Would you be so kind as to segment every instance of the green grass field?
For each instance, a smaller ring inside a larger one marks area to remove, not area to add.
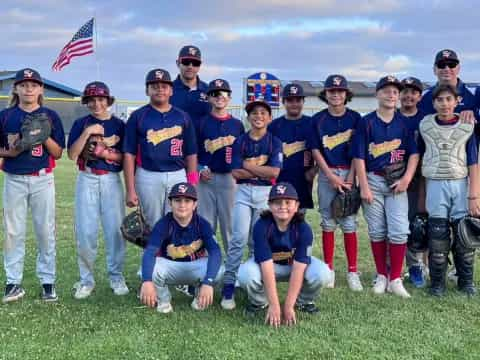
[[[403,300],[391,295],[375,296],[369,291],[374,270],[364,224],[361,219],[359,264],[365,291],[359,294],[352,293],[346,288],[343,239],[338,235],[335,261],[337,282],[336,288],[323,291],[317,302],[322,312],[313,316],[300,315],[297,327],[275,330],[263,325],[263,318],[250,322],[243,318],[245,295],[241,292],[237,297],[237,310],[228,313],[220,309],[218,294],[214,306],[205,312],[194,312],[190,307],[191,299],[174,292],[174,314],[161,315],[140,305],[133,290],[127,297],[115,297],[109,289],[102,240],[96,270],[96,291],[92,297],[83,301],[73,300],[71,289],[78,276],[75,241],[73,234],[73,198],[76,171],[72,162],[63,158],[56,171],[57,207],[57,285],[60,301],[55,304],[45,304],[39,300],[40,288],[35,273],[36,247],[30,224],[23,284],[27,294],[21,302],[0,306],[0,359],[255,359],[259,358],[282,359],[480,359],[480,297],[469,299],[459,295],[451,286],[445,299],[436,299],[428,296],[425,291],[408,288],[412,295],[411,299]],[[125,274],[129,286],[134,290],[139,284],[136,274],[140,255],[137,248],[129,245]],[[312,210],[308,217],[317,234],[314,253],[320,257],[319,220],[317,212]],[[3,270],[0,274],[0,282],[4,285],[5,277]]]

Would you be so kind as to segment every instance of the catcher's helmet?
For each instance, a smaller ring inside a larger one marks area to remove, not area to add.
[[[108,101],[109,106],[110,106],[114,103],[114,99],[115,98],[110,95],[110,91],[108,87],[105,83],[99,81],[95,81],[87,84],[83,92],[82,101],[83,104],[87,104],[88,98],[93,97],[106,97]]]

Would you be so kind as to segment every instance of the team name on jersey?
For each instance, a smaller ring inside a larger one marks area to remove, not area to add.
[[[336,134],[331,136],[323,135],[322,140],[323,146],[330,150],[331,150],[340,145],[349,141],[350,140],[353,133],[353,129],[348,129],[348,130]]]
[[[206,151],[212,154],[218,150],[222,148],[227,146],[231,146],[234,142],[236,138],[232,135],[228,135],[230,136],[220,137],[215,139],[209,140],[210,139],[205,140],[204,145]]]
[[[197,252],[203,246],[203,242],[201,239],[197,239],[190,244],[188,245],[184,245],[176,246],[172,244],[168,245],[167,248],[167,254],[170,258],[175,259],[179,259],[184,258],[187,256],[191,256]]]
[[[114,134],[114,135],[107,137],[103,137],[103,141],[106,146],[108,147],[112,147],[116,145],[120,140],[120,138],[119,136]]]
[[[288,260],[292,258],[295,251],[295,249],[290,250],[292,251],[276,252],[272,253],[272,260],[275,261],[281,261]]]
[[[269,156],[267,155],[261,155],[257,157],[246,158],[245,161],[251,162],[256,165],[258,166],[262,166],[266,164],[268,162],[269,158]]]
[[[295,141],[297,142],[289,143],[283,143],[282,146],[282,151],[284,155],[288,158],[288,157],[297,153],[305,150],[305,141]]]
[[[157,145],[164,141],[172,138],[176,136],[181,135],[183,130],[181,126],[176,125],[170,128],[161,129],[156,131],[152,129],[148,130],[147,133],[147,141],[153,144],[153,145]]]
[[[394,140],[384,142],[379,144],[371,143],[369,145],[369,153],[375,158],[376,158],[385,154],[393,151],[399,148],[401,144],[402,143],[400,139],[392,139]]]

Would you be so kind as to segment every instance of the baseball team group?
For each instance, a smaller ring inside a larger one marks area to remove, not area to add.
[[[97,80],[86,85],[81,99],[90,113],[74,122],[66,142],[62,123],[57,113],[43,105],[44,82],[36,70],[28,68],[17,71],[8,108],[0,111],[0,151],[4,175],[3,199],[5,292],[4,304],[24,298],[23,277],[27,216],[30,207],[37,246],[36,273],[41,285],[41,298],[49,303],[57,301],[54,167],[66,146],[68,157],[78,165],[75,195],[74,226],[79,274],[73,295],[77,300],[91,297],[96,285],[94,274],[99,223],[102,227],[110,287],[115,295],[126,295],[130,291],[123,276],[126,245],[121,229],[126,207],[139,208],[149,228],[139,271],[142,281],[138,294],[141,302],[163,314],[173,311],[169,286],[193,297],[192,309],[203,310],[212,304],[215,286],[221,288],[221,307],[227,311],[236,308],[235,293],[240,287],[249,295],[244,314],[251,317],[264,312],[267,325],[296,324],[296,311],[312,314],[318,311],[315,301],[321,289],[335,287],[334,252],[337,226],[342,230],[347,267],[346,280],[351,292],[364,291],[357,265],[358,250],[357,213],[361,204],[366,222],[376,273],[372,291],[379,296],[388,292],[405,299],[410,297],[402,281],[404,260],[408,268],[408,281],[417,288],[427,286],[431,296],[445,295],[447,278],[455,282],[459,292],[471,296],[477,294],[473,279],[476,243],[462,229],[475,224],[475,218],[480,217],[480,187],[476,125],[480,103],[480,88],[474,93],[459,79],[460,61],[454,50],[441,50],[435,56],[433,70],[439,82],[427,90],[418,78],[386,76],[376,82],[377,110],[363,116],[347,106],[354,95],[344,75],[329,75],[319,96],[328,107],[311,117],[303,114],[305,94],[300,84],[290,83],[281,90],[285,114],[273,120],[270,104],[259,99],[246,104],[248,127],[227,112],[232,91],[226,79],[216,79],[206,84],[198,76],[203,61],[199,47],[189,45],[182,47],[177,57],[178,77],[173,80],[165,69],[153,69],[146,74],[145,91],[150,103],[134,111],[126,123],[108,112],[115,100],[106,84]],[[313,231],[305,219],[306,210],[314,207],[312,192],[315,177],[318,185],[318,206],[321,217],[323,260],[312,256]],[[47,130],[30,127],[32,117],[46,119]],[[284,301],[279,301],[277,282],[289,283]],[[340,214],[331,205],[337,199],[343,199],[344,212]],[[24,145],[41,132],[48,132],[42,140]],[[216,242],[217,223],[223,246]],[[450,252],[454,267],[449,271]],[[249,259],[241,263],[246,250]]]

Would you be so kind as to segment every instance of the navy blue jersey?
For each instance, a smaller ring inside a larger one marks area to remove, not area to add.
[[[310,148],[319,150],[329,167],[350,167],[352,158],[351,147],[352,138],[357,124],[362,116],[357,112],[347,108],[345,114],[341,116],[333,116],[326,109],[314,115],[312,119],[312,126],[311,135],[309,140]]]
[[[472,91],[468,89],[464,83],[458,78],[457,88],[457,92],[460,98],[460,102],[455,109],[455,113],[459,113],[465,110],[473,110],[478,121],[480,118],[478,115],[478,110],[480,105]],[[434,114],[437,112],[433,106],[432,93],[436,86],[436,85],[425,91],[420,101],[417,106],[426,115]]]
[[[123,151],[136,156],[137,165],[147,170],[161,172],[176,171],[185,168],[185,157],[197,153],[196,136],[194,127],[188,114],[181,110],[172,106],[169,112],[162,113],[148,104],[138,109],[132,113],[126,125]]]
[[[209,114],[201,119],[199,123],[197,139],[198,143],[198,161],[200,166],[207,166],[212,172],[219,173],[227,173],[231,172],[232,157],[233,143],[239,136],[245,133],[244,127],[241,121],[231,116],[224,118],[219,118]]]
[[[419,134],[419,125],[421,121],[426,115],[422,110],[418,109],[417,113],[416,114],[411,116],[407,116],[402,114],[405,118],[407,127],[412,134],[413,134],[415,142],[418,144]]]
[[[204,283],[211,284],[216,277],[221,264],[221,253],[220,248],[215,239],[211,225],[202,217],[195,213],[194,214],[190,223],[185,228],[178,223],[170,212],[158,221],[155,225],[149,237],[147,246],[144,252],[142,264],[142,273],[143,281],[151,281],[156,257],[160,256],[173,261],[186,262],[194,261],[200,258],[208,256],[207,272],[204,279]]]
[[[55,166],[55,160],[47,151],[46,147],[42,144],[36,146],[31,150],[25,151],[13,158],[9,157],[4,158],[3,170],[8,173],[20,175],[32,174],[44,169],[52,170]],[[16,105],[15,107],[6,109],[0,112],[0,139],[4,147],[10,148],[18,138],[21,130],[21,126],[26,115],[29,114]],[[65,148],[65,136],[63,126],[58,114],[54,111],[45,107],[41,107],[30,114],[41,113],[46,113],[50,120],[52,130],[50,136],[61,148]]]
[[[211,106],[209,102],[206,94],[208,87],[208,85],[197,77],[197,90],[192,90],[186,85],[182,81],[178,75],[177,77],[173,82],[173,95],[170,99],[170,103],[188,113],[196,128],[201,118],[209,114],[211,110]]]
[[[257,263],[261,263],[268,260],[272,259],[275,263],[285,265],[293,263],[293,260],[306,264],[310,264],[313,239],[313,234],[310,226],[305,222],[291,222],[287,230],[283,232],[279,230],[272,216],[266,216],[260,218],[255,224],[253,230],[254,258]]]
[[[367,172],[381,172],[384,167],[396,162],[403,161],[408,161],[409,155],[418,153],[417,145],[412,134],[406,124],[407,120],[400,112],[396,111],[391,122],[387,123],[378,117],[375,110],[362,118],[358,123],[353,139],[352,149],[353,157],[365,160]]]
[[[312,167],[313,163],[311,152],[308,147],[307,140],[311,131],[311,117],[303,115],[299,120],[288,120],[283,116],[276,119],[269,125],[268,131],[276,137],[282,142],[283,160],[282,169],[277,179],[278,182],[289,182],[294,186],[298,194],[301,208],[313,208],[312,189],[312,184],[308,183],[305,177],[305,172]]]
[[[109,120],[100,120],[91,115],[86,116],[78,119],[73,123],[68,139],[67,147],[70,148],[79,138],[86,127],[98,124],[104,128],[103,142],[114,151],[118,152],[122,152],[123,141],[124,137],[125,125],[123,121],[112,115]],[[100,159],[90,160],[86,162],[83,158],[79,157],[77,161],[80,170],[84,170],[86,166],[95,169],[113,172],[121,172],[123,164],[104,159]]]
[[[243,169],[243,161],[251,161],[260,166],[268,166],[282,169],[282,145],[280,140],[268,132],[259,140],[253,140],[250,136],[248,132],[236,139],[233,146],[232,169]],[[247,183],[255,185],[268,186],[272,185],[272,179],[263,179],[254,178],[250,179],[237,180],[238,185],[239,184]]]

